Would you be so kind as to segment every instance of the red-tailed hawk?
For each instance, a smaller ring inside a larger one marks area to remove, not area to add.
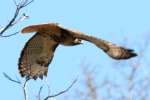
[[[122,47],[107,41],[103,40],[102,39],[87,35],[81,32],[68,29],[63,27],[58,24],[54,23],[49,23],[47,24],[33,25],[25,27],[26,28],[22,29],[22,33],[26,33],[35,32],[37,33],[26,43],[24,48],[22,51],[19,61],[19,70],[22,77],[25,77],[29,79],[35,79],[35,81],[38,77],[42,79],[44,75],[47,76],[48,68],[48,66],[51,62],[53,58],[54,54],[55,51],[58,45],[60,44],[68,46],[72,46],[81,44],[81,41],[84,40],[88,41],[94,44],[99,48],[101,49],[107,54],[111,57],[118,60],[121,59],[128,59],[137,55],[133,51],[133,50]]]

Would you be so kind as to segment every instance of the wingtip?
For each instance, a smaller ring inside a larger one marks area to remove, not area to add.
[[[22,33],[26,33],[37,32],[40,30],[49,29],[56,28],[54,27],[58,26],[58,23],[48,23],[44,24],[40,24],[32,25],[26,27],[21,30]]]
[[[130,58],[138,56],[137,53],[133,52],[130,53]]]
[[[24,28],[21,30],[21,33],[29,33],[37,31],[38,30],[34,27],[32,26],[28,26]]]
[[[127,49],[128,56],[124,58],[127,59],[128,59],[138,56],[137,53],[135,53],[133,49]]]
[[[126,60],[137,56],[137,53],[134,52],[134,50],[130,49],[121,48],[122,53],[116,53],[116,51],[112,52],[108,52],[109,56],[113,58],[113,59],[120,60]]]

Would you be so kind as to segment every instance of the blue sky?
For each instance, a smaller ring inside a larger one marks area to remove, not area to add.
[[[111,41],[120,45],[125,45],[126,47],[134,49],[137,53],[140,52],[140,46],[144,40],[145,35],[150,32],[150,11],[149,13],[150,5],[149,7],[150,1],[148,0],[60,0],[36,0],[31,4],[20,12],[25,13],[30,16],[30,18],[20,23],[6,33],[7,34],[20,30],[27,25],[43,23],[50,22],[56,22],[61,24],[66,27],[76,29],[86,33],[87,34],[102,38]],[[99,74],[98,79],[99,80],[114,73],[116,71],[110,68],[110,66],[113,62],[118,62],[110,58],[95,46],[91,43],[85,42],[85,44],[83,45],[71,47],[59,46],[56,51],[55,56],[52,62],[49,66],[47,81],[51,88],[51,92],[54,93],[61,90],[65,88],[77,77],[80,79],[81,74],[80,70],[80,66],[83,62],[92,64],[97,66],[96,69]],[[0,43],[1,47],[0,58],[1,63],[0,64],[1,69],[0,72],[0,92],[2,100],[9,100],[13,98],[15,100],[19,100],[23,99],[23,95],[20,87],[14,83],[10,82],[5,78],[4,78],[2,73],[5,72],[14,78],[18,77],[20,78],[17,67],[19,55],[24,45],[33,34],[34,33],[24,35],[20,34],[9,38],[0,38]],[[15,8],[12,0],[2,0],[0,6],[0,10],[1,14],[0,19],[0,25],[2,26],[6,24],[13,15]],[[45,82],[39,81],[30,81],[29,86],[33,96],[37,93],[37,88]],[[128,62],[132,61],[132,62],[136,61],[137,57],[127,61]],[[78,82],[76,86],[81,87]],[[142,69],[143,73],[147,70]],[[100,67],[98,66],[105,66],[106,67]],[[123,61],[120,62],[124,63]],[[60,98],[57,99],[61,100]]]

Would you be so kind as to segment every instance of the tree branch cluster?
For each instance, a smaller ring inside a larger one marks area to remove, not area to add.
[[[15,3],[16,8],[15,12],[12,18],[8,23],[6,26],[1,26],[0,31],[0,37],[9,37],[17,34],[18,33],[20,32],[18,31],[16,32],[8,35],[4,35],[5,32],[12,27],[22,21],[28,18],[30,16],[26,16],[26,15],[24,12],[18,19],[18,15],[19,16],[22,9],[32,3],[34,0],[20,0],[18,4],[15,0],[14,1],[14,5]]]
[[[55,94],[49,95],[45,97],[43,98],[45,99],[41,99],[41,94],[43,87],[43,86],[40,87],[37,97],[39,98],[36,100],[48,100],[49,98],[53,98],[63,94],[70,90],[72,86],[76,83],[77,79],[75,79],[71,84],[70,86],[69,86],[65,89]],[[26,87],[29,80],[25,80],[25,82],[19,81],[21,80],[16,80],[12,78],[8,75],[5,73],[3,73],[4,77],[10,81],[13,82],[22,86],[24,97],[24,100],[28,100],[27,90]],[[24,85],[22,85],[22,84],[23,84]]]

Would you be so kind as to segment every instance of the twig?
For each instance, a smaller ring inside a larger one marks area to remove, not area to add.
[[[34,1],[35,0],[31,0],[31,1],[25,3],[23,6],[24,7],[28,5]],[[27,1],[28,1],[29,0],[27,0]]]
[[[78,79],[75,79],[70,86],[66,89],[58,93],[52,95],[48,95],[48,96],[43,99],[45,100],[49,100],[47,99],[52,98],[60,95],[70,90],[70,88],[74,85],[77,80]],[[26,79],[25,82],[24,82],[22,87],[24,95],[24,99],[27,100],[28,100],[26,87],[27,85],[27,81],[28,83],[29,79]],[[19,81],[13,79],[5,73],[3,73],[4,77],[5,77],[9,80],[18,84],[21,85],[22,83],[23,82]],[[38,100],[41,100],[41,93],[43,86],[41,86],[39,91],[38,94]]]
[[[41,100],[41,92],[43,88],[43,86],[41,86],[38,93],[38,100]]]
[[[18,83],[16,84],[21,84],[21,82],[13,79],[5,73],[3,72],[4,77],[13,82]]]
[[[24,82],[23,87],[24,99],[27,100],[28,100],[27,97],[27,92],[26,88],[27,82],[30,80],[28,79]]]
[[[78,79],[75,79],[70,86],[66,89],[60,92],[46,97],[44,100],[49,100],[47,99],[52,98],[60,95],[70,90],[70,88],[74,85],[77,80]]]
[[[24,99],[27,100],[27,92],[26,88],[27,82],[30,80],[29,79],[25,80],[25,82],[23,83],[23,87],[22,87],[24,95]],[[8,80],[16,83],[20,85],[22,84],[22,82],[17,80],[12,79],[10,76],[3,72],[4,77],[8,79]]]
[[[15,33],[7,35],[0,35],[0,37],[8,37],[18,34],[20,32],[15,32]]]
[[[47,77],[45,80],[45,82],[47,87],[48,93],[49,96],[51,91],[50,89],[50,86],[47,81]]]
[[[13,22],[12,25],[14,25],[30,17],[28,16],[24,13],[23,13],[21,17]]]
[[[82,65],[81,66],[83,75],[85,76],[85,84],[87,88],[88,91],[87,92],[88,97],[92,100],[97,100],[98,95],[97,94],[97,86],[95,84],[95,79],[93,77],[94,70],[90,70],[86,67],[89,66],[84,64]],[[88,99],[87,97],[86,99]]]
[[[16,19],[18,16],[22,8],[26,7],[27,6],[35,0],[27,1],[29,0],[21,0],[20,3],[17,4],[15,0],[14,1],[15,6],[16,4],[16,10],[13,17],[7,25],[1,30],[0,35],[2,37],[9,37],[13,35],[14,35],[16,34],[11,34],[7,36],[3,36],[3,33],[10,28],[20,21],[22,20],[16,20]],[[23,17],[24,17],[24,16],[23,15]]]

